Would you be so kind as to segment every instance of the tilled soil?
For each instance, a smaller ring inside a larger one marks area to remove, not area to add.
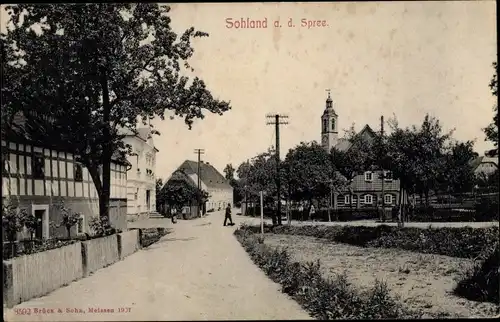
[[[395,249],[373,248],[366,248],[333,242],[313,237],[290,235],[266,234],[264,243],[274,247],[287,247],[294,261],[304,262],[320,260],[324,276],[333,277],[338,274],[346,273],[349,282],[361,289],[371,288],[377,279],[385,281],[393,296],[399,297],[401,302],[411,309],[434,315],[441,313],[446,314],[451,317],[493,317],[498,310],[498,306],[492,303],[470,301],[453,295],[452,291],[462,273],[473,264],[473,260],[432,254],[425,254]]]

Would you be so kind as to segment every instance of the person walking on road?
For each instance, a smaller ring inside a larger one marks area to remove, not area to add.
[[[224,226],[226,226],[228,218],[230,222],[229,226],[230,225],[232,226],[235,224],[232,222],[231,211],[231,206],[232,205],[228,204],[225,210],[225,213]]]

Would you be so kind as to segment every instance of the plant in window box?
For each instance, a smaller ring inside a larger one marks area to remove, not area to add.
[[[61,202],[59,206],[62,216],[61,225],[59,226],[63,226],[66,228],[68,235],[68,239],[72,238],[71,237],[71,228],[77,225],[79,220],[81,216],[79,213],[74,212],[70,209],[66,207],[65,207],[63,202]]]

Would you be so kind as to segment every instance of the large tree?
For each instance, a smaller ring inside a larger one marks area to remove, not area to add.
[[[128,151],[122,142],[123,137],[122,128],[135,132],[138,118],[145,123],[156,116],[164,119],[166,113],[184,118],[186,124],[191,128],[194,119],[204,117],[204,111],[221,114],[230,109],[229,103],[214,98],[201,79],[197,77],[190,79],[186,76],[192,70],[187,61],[193,54],[191,39],[208,35],[191,27],[179,37],[172,29],[168,6],[151,3],[97,3],[93,4],[21,4],[7,7],[11,24],[6,34],[2,34],[2,53],[7,63],[2,64],[2,75],[8,83],[2,86],[2,116],[22,112],[26,119],[26,130],[34,143],[49,144],[72,153],[87,167],[98,192],[100,216],[108,218],[110,189],[110,162],[114,153]]]
[[[424,194],[428,205],[429,201],[429,193],[438,189],[439,180],[446,166],[446,161],[445,157],[446,149],[446,144],[451,137],[451,132],[446,133],[442,133],[442,128],[440,122],[435,118],[426,115],[420,127],[414,126],[403,128],[399,127],[396,119],[391,121],[392,133],[387,139],[388,149],[388,154],[393,172],[395,178],[400,180],[401,195],[405,192],[413,193],[416,192]]]
[[[474,184],[475,178],[471,163],[471,161],[474,157],[473,144],[472,140],[465,142],[454,142],[448,147],[444,157],[444,166],[439,177],[440,190],[449,193],[459,193],[470,192]]]
[[[498,128],[499,124],[498,115],[498,105],[496,102],[493,108],[494,112],[493,122],[489,126],[484,129],[486,136],[486,140],[492,141],[497,148],[498,146]],[[492,64],[494,69],[494,74],[490,82],[489,86],[492,92],[492,95],[496,97],[498,96],[498,81],[497,77],[498,73],[498,69],[497,62],[495,62]]]
[[[287,176],[287,181],[290,187],[291,198],[296,201],[307,201],[310,208],[313,200],[320,200],[325,199],[334,188],[340,189],[344,182],[339,176],[336,176],[335,168],[331,158],[324,148],[315,142],[309,143],[301,142],[298,146],[289,150],[284,162],[284,166]]]

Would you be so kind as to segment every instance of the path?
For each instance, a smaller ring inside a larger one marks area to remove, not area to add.
[[[13,309],[4,312],[4,320],[9,321],[58,321],[121,320],[177,320],[310,319],[309,315],[294,301],[280,291],[280,287],[268,279],[265,275],[251,260],[232,234],[236,227],[222,227],[223,213],[212,213],[208,217],[187,221],[180,220],[174,226],[163,219],[157,219],[175,230],[148,248],[142,250],[111,266],[100,270],[88,277],[72,283],[43,297],[25,302],[13,308],[31,308],[32,315],[16,315]],[[33,314],[33,308],[72,310],[81,309],[87,313],[73,313]],[[89,308],[102,309],[114,309],[114,313],[89,313]],[[130,309],[129,313],[118,313],[119,308]]]

